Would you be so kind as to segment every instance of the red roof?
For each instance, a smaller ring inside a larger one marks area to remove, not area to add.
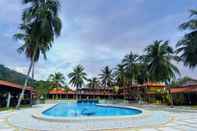
[[[0,80],[0,88],[4,88],[5,86],[10,88],[14,88],[21,89],[23,88],[23,86],[18,84],[6,81]],[[26,90],[32,91],[32,87],[27,87]]]
[[[62,89],[52,89],[54,90],[50,90],[49,93],[50,94],[58,94],[56,95],[61,94],[75,94],[75,92],[71,91],[66,92]]]
[[[184,87],[171,88],[170,91],[172,93],[186,93],[197,92],[197,85],[192,86]]]
[[[158,88],[165,88],[167,86],[163,83],[155,82],[148,82],[143,85],[148,87],[149,88],[153,88],[151,87]]]

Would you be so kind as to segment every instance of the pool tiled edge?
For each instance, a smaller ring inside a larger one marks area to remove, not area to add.
[[[35,119],[43,120],[51,122],[80,122],[86,120],[91,120],[89,121],[94,120],[95,122],[97,121],[106,120],[104,121],[111,120],[117,120],[115,121],[119,120],[128,119],[126,120],[131,119],[136,119],[143,118],[151,114],[149,111],[144,110],[140,108],[129,106],[124,106],[109,104],[98,104],[99,106],[112,107],[124,108],[140,110],[142,113],[134,115],[122,116],[108,116],[102,117],[104,116],[83,117],[57,117],[47,116],[43,114],[43,112],[51,108],[52,108],[58,104],[60,103],[58,103],[53,105],[52,106],[47,108],[47,109],[45,108],[42,110],[33,114],[32,113],[32,117],[37,118]]]

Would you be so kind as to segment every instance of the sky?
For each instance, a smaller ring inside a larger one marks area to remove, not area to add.
[[[47,60],[42,59],[36,64],[35,75],[36,80],[46,80],[49,74],[56,72],[61,72],[66,76],[76,65],[81,64],[84,66],[89,78],[98,75],[104,66],[109,66],[113,69],[119,62],[120,64],[122,58],[131,51],[140,55],[144,53],[144,48],[155,40],[169,40],[171,46],[175,47],[177,41],[181,39],[184,33],[178,29],[178,25],[189,19],[189,9],[197,9],[197,0],[60,0],[61,6],[60,15],[63,25],[61,36],[55,39],[53,46],[47,54]],[[18,54],[16,50],[21,44],[13,39],[13,35],[18,31],[19,24],[21,23],[21,14],[25,7],[20,0],[0,0],[0,63],[10,68],[22,73],[26,73],[29,63],[28,59],[26,59],[24,54]],[[175,63],[178,67],[181,73],[178,77],[189,76],[197,79],[197,69],[189,69],[188,67],[184,67],[182,63]]]

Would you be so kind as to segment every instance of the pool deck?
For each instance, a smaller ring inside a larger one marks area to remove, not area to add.
[[[93,121],[88,122],[86,121],[79,124],[75,123],[76,124],[64,123],[57,123],[38,120],[32,119],[32,117],[30,113],[31,112],[37,111],[43,109],[43,107],[52,106],[50,105],[38,105],[28,109],[23,109],[19,111],[8,111],[0,112],[0,131],[31,131],[52,130],[56,131],[55,130],[59,129],[59,131],[65,130],[66,128],[66,131],[74,131],[72,130],[79,131],[91,130],[108,131],[162,131],[196,131],[197,129],[197,110],[194,110],[188,109],[184,107],[179,107],[171,108],[164,106],[165,107],[160,106],[148,105],[131,105],[140,108],[153,112],[158,118],[158,114],[163,114],[165,115],[160,115],[160,120],[162,121],[151,122],[151,120],[155,118],[153,117],[152,119],[148,118],[131,121],[132,120],[121,122],[108,122],[108,124],[107,125],[105,121],[101,122],[97,122],[97,124]],[[165,118],[165,120],[164,117],[168,117],[169,119]],[[88,126],[87,129],[84,125]],[[25,128],[27,127],[33,127],[31,128]],[[110,126],[112,128],[109,128],[109,124]]]

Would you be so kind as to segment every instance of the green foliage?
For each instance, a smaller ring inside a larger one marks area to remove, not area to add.
[[[132,85],[132,83],[136,78],[138,73],[138,69],[137,65],[138,59],[139,58],[138,55],[134,54],[131,52],[123,58],[122,63],[125,69],[126,76],[127,80],[128,83]]]
[[[59,87],[64,86],[65,86],[65,78],[63,74],[59,72],[58,72],[54,74],[50,74],[49,79],[48,77],[48,81],[55,85],[56,86],[61,86]]]
[[[119,91],[120,87],[118,86],[113,86],[112,88],[113,92],[117,94]]]
[[[51,84],[47,81],[39,80],[41,81],[38,81],[34,83],[34,87],[37,92],[38,97],[41,98],[41,97],[46,98],[49,90],[51,89],[50,85]]]
[[[3,80],[15,83],[22,85],[23,85],[26,77],[27,76],[21,73],[19,73],[6,67],[2,65],[0,65],[0,80]],[[34,80],[30,78],[29,83],[30,86],[32,86],[35,80]]]
[[[170,84],[170,87],[176,87],[180,86],[186,82],[194,79],[187,76],[184,77],[177,80],[173,80]]]
[[[140,63],[139,65],[138,63],[138,73],[136,79],[139,84],[142,84],[148,81],[149,81],[150,77],[148,67],[148,65],[144,63]]]
[[[127,81],[125,80],[127,80],[126,76],[126,72],[123,64],[118,64],[115,69],[114,76],[115,76],[115,80],[116,84],[120,87],[124,87],[125,86]]]
[[[146,58],[148,63],[148,68],[150,75],[150,79],[151,81],[162,82],[169,81],[173,78],[175,78],[175,74],[180,74],[178,69],[173,63],[172,65],[172,60],[176,61],[177,59],[177,58],[174,54],[173,48],[169,46],[169,42],[167,41],[159,41],[155,40],[153,44],[149,45],[145,50],[146,54]]]
[[[161,95],[161,101],[164,103],[171,104],[172,102],[172,98],[170,93],[168,89],[166,88],[162,88],[164,89],[157,90],[156,94],[157,93],[160,97]]]
[[[39,59],[40,54],[43,54],[44,58],[46,58],[46,53],[50,48],[52,45],[53,40],[54,42],[54,37],[60,35],[61,27],[61,21],[59,17],[58,16],[58,12],[60,4],[59,4],[58,0],[52,0],[54,1],[48,0],[24,0],[22,4],[29,5],[23,12],[22,19],[22,23],[20,26],[20,32],[15,34],[14,36],[15,38],[23,41],[22,45],[18,50],[21,54],[21,52],[25,52],[26,56],[32,61],[37,62]]]
[[[176,46],[177,46],[177,52],[180,56],[185,65],[191,67],[189,68],[193,68],[196,67],[197,63],[197,10],[191,10],[191,20],[188,21],[180,25],[180,29],[189,31],[189,33],[186,33],[183,38],[179,41],[178,42]]]
[[[107,67],[103,67],[105,68],[101,70],[101,74],[99,74],[102,86],[107,87],[109,87],[113,85],[113,76],[112,69],[109,68],[109,66],[105,66]]]
[[[95,89],[96,88],[100,86],[100,84],[99,80],[95,77],[91,78],[93,79],[88,79],[88,84],[87,84],[89,88]]]
[[[87,80],[86,75],[87,75],[84,70],[84,67],[81,65],[77,65],[73,70],[73,72],[69,73],[68,76],[70,80],[69,82],[70,84],[78,89],[81,88],[84,83],[85,80]]]
[[[24,52],[26,56],[30,61],[30,64],[27,75],[29,77],[32,70],[32,76],[34,76],[34,70],[35,62],[38,62],[41,53],[43,55],[46,60],[46,52],[52,47],[52,43],[54,42],[55,37],[59,36],[61,31],[61,21],[59,17],[58,16],[58,11],[60,7],[60,4],[58,0],[23,0],[23,4],[27,5],[23,12],[22,18],[22,22],[20,25],[20,32],[16,33],[14,36],[16,39],[22,41],[22,46],[18,48],[19,53]],[[23,97],[24,91],[28,82],[28,78],[26,78],[24,83],[24,87],[18,101],[17,108],[19,108],[21,102]]]

